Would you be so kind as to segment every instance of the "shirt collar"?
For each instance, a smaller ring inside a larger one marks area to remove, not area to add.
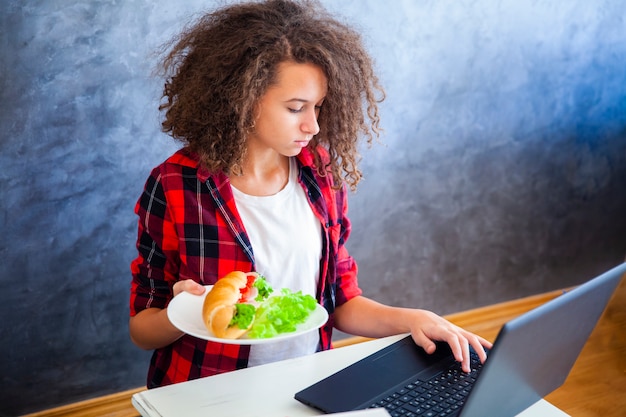
[[[197,168],[197,177],[203,183],[207,181],[209,177],[213,177],[218,187],[229,179],[226,174],[222,172],[216,173],[212,173],[205,168],[201,166],[199,156],[186,148],[182,148],[175,153],[170,160],[175,163],[192,168]],[[314,157],[312,152],[307,148],[305,148],[296,156],[303,166],[312,166],[314,162]]]

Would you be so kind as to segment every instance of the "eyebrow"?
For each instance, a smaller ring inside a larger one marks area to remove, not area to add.
[[[294,102],[307,103],[314,102],[305,99],[299,98],[294,98],[284,101],[287,103]],[[322,102],[326,100],[326,97],[324,97],[319,100],[313,103],[315,103]]]

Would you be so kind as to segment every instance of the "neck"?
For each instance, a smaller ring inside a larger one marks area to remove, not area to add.
[[[234,176],[229,177],[232,185],[241,191],[247,194],[257,196],[267,196],[276,194],[284,188],[288,182],[289,176],[289,158],[284,156],[275,154],[273,157],[265,158],[256,158],[253,160],[245,160],[242,167],[242,175]]]

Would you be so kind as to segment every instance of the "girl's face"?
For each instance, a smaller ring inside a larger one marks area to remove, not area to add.
[[[296,156],[320,130],[317,121],[320,109],[327,93],[327,79],[321,68],[315,65],[306,63],[303,64],[287,61],[278,65],[277,83],[269,87],[266,93],[259,101],[256,123],[254,130],[248,139],[249,152],[272,150],[284,156]]]

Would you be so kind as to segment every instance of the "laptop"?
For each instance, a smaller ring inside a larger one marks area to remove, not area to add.
[[[418,417],[446,416],[457,417],[515,416],[563,384],[575,362],[626,270],[625,262],[566,293],[508,322],[502,327],[483,365],[478,361],[476,353],[472,351],[472,372],[468,374],[463,372],[453,358],[447,344],[439,343],[435,353],[428,355],[408,336],[322,380],[296,393],[295,398],[299,401],[327,413],[333,413],[380,407],[384,407],[391,416]]]

